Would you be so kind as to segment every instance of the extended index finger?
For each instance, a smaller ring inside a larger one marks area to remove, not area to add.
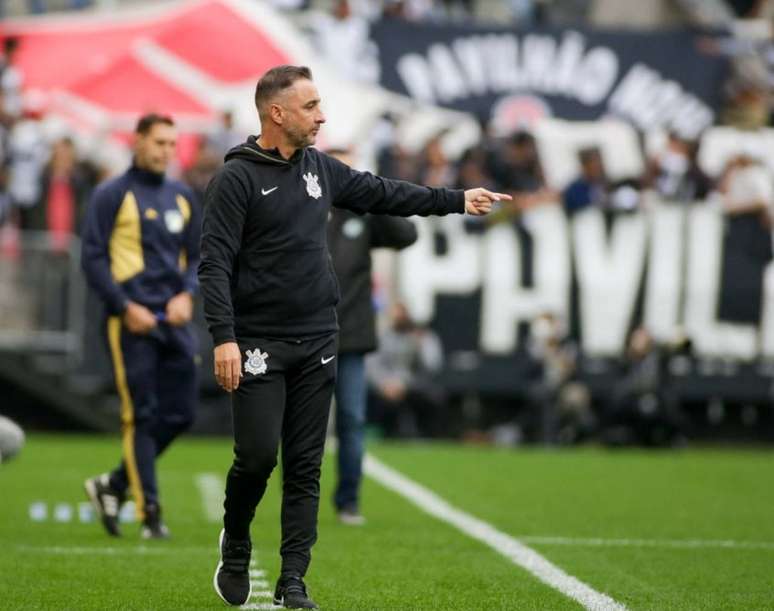
[[[487,196],[490,199],[494,201],[507,200],[512,200],[512,196],[507,194],[494,192],[490,191],[486,189],[482,188],[481,190],[483,195]]]

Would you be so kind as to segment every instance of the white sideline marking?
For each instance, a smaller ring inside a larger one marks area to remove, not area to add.
[[[254,588],[267,588],[270,586],[269,585],[268,581],[264,580],[256,580],[252,579],[251,583]]]
[[[241,606],[240,609],[260,610],[264,610],[283,609],[283,607],[274,605],[272,601],[272,603],[249,603]]]
[[[385,487],[402,496],[430,515],[455,527],[470,537],[484,543],[546,584],[578,602],[585,608],[596,611],[624,611],[626,607],[605,594],[597,591],[552,563],[536,551],[528,547],[509,535],[497,530],[491,525],[454,507],[435,493],[408,478],[370,455],[366,455],[364,462],[364,472]]]
[[[251,593],[251,598],[273,598],[274,593],[269,590],[253,590]]]
[[[253,578],[261,578],[265,577],[266,574],[264,570],[255,569],[254,567],[257,566],[254,562],[255,561],[251,561],[250,565],[251,569],[249,572],[250,577]]]
[[[200,473],[195,476],[195,482],[201,496],[206,519],[210,522],[220,522],[223,516],[224,484],[222,479],[219,475],[212,473]]]
[[[751,549],[774,550],[774,542],[764,542],[725,540],[681,539],[618,539],[596,538],[579,538],[552,536],[522,536],[517,538],[522,542],[541,545],[573,546],[608,547],[660,547],[684,549],[709,548],[728,549]]]

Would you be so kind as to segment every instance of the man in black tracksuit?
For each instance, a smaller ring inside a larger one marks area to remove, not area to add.
[[[275,593],[275,603],[290,608],[317,608],[309,598],[303,581],[316,537],[320,469],[330,403],[336,377],[338,288],[326,242],[326,224],[331,204],[358,212],[405,216],[455,213],[486,214],[495,200],[505,197],[482,189],[459,191],[422,187],[355,171],[337,160],[310,147],[325,119],[320,108],[320,98],[307,67],[281,66],[268,71],[257,83],[255,99],[263,132],[227,153],[225,164],[211,182],[206,192],[199,276],[207,321],[214,341],[215,380],[231,394],[236,456],[227,478],[224,523],[220,539],[221,556],[213,581],[220,598],[232,605],[243,605],[250,597],[249,563],[251,548],[248,529],[282,445],[283,477],[281,573]]]
[[[417,241],[417,230],[412,222],[404,218],[381,215],[359,215],[344,208],[334,208],[331,213],[328,228],[328,244],[340,288],[341,296],[337,309],[339,324],[339,349],[335,395],[336,400],[337,480],[334,502],[339,520],[344,524],[361,525],[366,521],[360,512],[359,496],[362,468],[367,397],[367,387],[365,369],[365,354],[376,349],[377,344],[375,315],[372,293],[370,249],[375,248],[403,249]],[[351,162],[348,153],[344,151],[328,152],[345,163]]]

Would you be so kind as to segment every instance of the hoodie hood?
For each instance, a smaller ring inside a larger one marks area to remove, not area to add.
[[[254,136],[250,135],[245,142],[234,147],[228,151],[225,157],[225,162],[234,159],[244,159],[256,163],[272,165],[279,165],[283,166],[294,165],[302,159],[304,154],[304,149],[298,149],[290,159],[284,159],[277,148],[271,149],[265,149],[260,146],[257,141],[260,136]]]

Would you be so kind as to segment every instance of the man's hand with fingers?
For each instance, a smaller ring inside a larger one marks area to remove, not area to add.
[[[466,213],[477,216],[486,214],[490,212],[492,207],[493,202],[512,199],[511,195],[493,192],[483,188],[468,189],[464,192],[465,198],[465,209]]]
[[[228,392],[232,392],[238,388],[241,375],[241,352],[237,343],[232,341],[221,344],[215,347],[214,352],[214,372],[217,383]]]

